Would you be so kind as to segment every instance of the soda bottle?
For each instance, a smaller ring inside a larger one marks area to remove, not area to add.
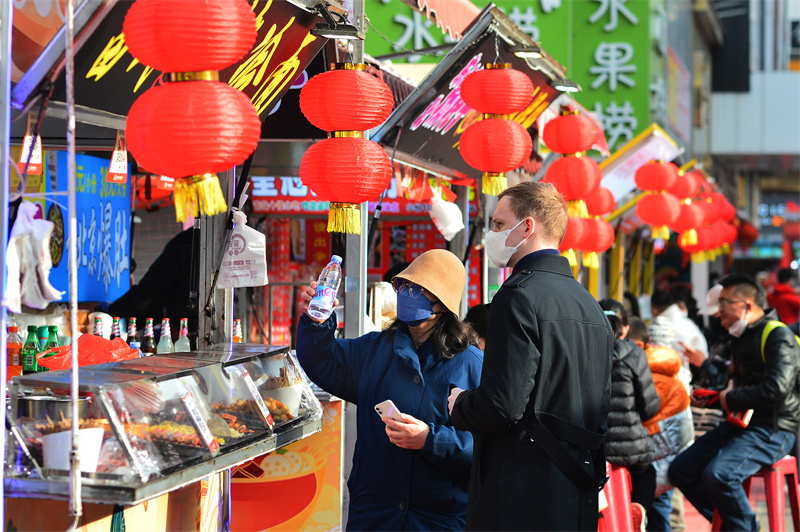
[[[121,336],[120,331],[120,318],[118,317],[113,317],[112,326],[112,330],[110,335],[109,340],[112,340]]]
[[[188,337],[188,318],[181,318],[180,325],[180,335],[178,340],[174,346],[174,352],[187,352],[191,351],[191,346],[190,341]]]
[[[102,318],[98,317],[94,317],[93,333],[91,334],[103,337],[103,327]]]
[[[23,343],[21,338],[18,333],[18,326],[8,326],[7,347],[7,378],[10,379],[11,377],[21,375],[22,371],[22,361],[21,354]]]
[[[156,353],[156,345],[154,337],[153,326],[153,318],[146,318],[145,330],[144,335],[143,341],[141,346],[141,350],[145,357]]]
[[[233,332],[232,343],[243,343],[243,335],[241,323],[241,319],[234,319]]]
[[[137,326],[137,317],[130,317],[128,321],[128,333],[127,331],[128,336],[127,341],[131,347],[133,342],[137,341],[137,333],[138,335]]]
[[[157,354],[171,353],[175,350],[171,335],[170,322],[169,318],[163,318],[161,326],[161,335],[156,350]]]
[[[328,318],[333,310],[334,302],[341,280],[342,273],[341,268],[342,258],[337,255],[333,255],[330,262],[323,270],[319,277],[314,297],[309,304],[308,313],[312,318],[323,320]]]
[[[60,342],[58,338],[58,329],[56,325],[49,325],[48,328],[48,338],[45,344],[44,343],[43,351],[56,347],[60,347]]]
[[[41,351],[37,336],[38,327],[35,325],[28,325],[28,334],[21,352],[23,364],[22,373],[27,374],[38,372],[40,368],[36,359],[36,355]]]

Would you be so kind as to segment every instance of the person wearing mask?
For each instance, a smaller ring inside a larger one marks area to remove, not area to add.
[[[679,353],[683,353],[684,349],[688,348],[703,354],[703,359],[708,357],[708,345],[702,332],[698,327],[679,306],[675,301],[673,295],[665,291],[655,290],[651,298],[651,308],[654,318],[653,325],[659,324],[663,320],[668,320],[672,327],[675,336],[672,345],[666,345]],[[702,361],[693,362],[686,358],[683,366],[688,369],[690,362],[699,365]]]
[[[652,464],[655,457],[653,441],[643,422],[652,418],[659,412],[660,399],[655,387],[645,351],[627,338],[629,327],[627,313],[622,303],[610,298],[599,301],[615,333],[611,378],[611,400],[608,418],[608,441],[606,449],[607,461],[613,465],[625,467],[630,474],[631,482],[632,517],[635,531],[642,531],[654,500],[656,487],[656,472]]]
[[[631,317],[627,338],[645,351],[655,387],[660,401],[660,406],[657,414],[643,423],[654,443],[655,460],[653,464],[656,473],[655,484],[655,498],[648,514],[647,531],[669,532],[672,528],[670,518],[674,490],[667,476],[668,468],[676,455],[692,442],[694,435],[692,416],[689,409],[690,397],[685,387],[678,377],[681,366],[681,358],[672,348],[650,344],[647,325],[640,319]]]
[[[697,510],[711,523],[715,508],[722,520],[722,530],[760,530],[755,516],[741,483],[767,465],[772,465],[792,449],[800,420],[800,390],[798,386],[798,367],[800,363],[800,349],[792,332],[786,327],[775,327],[763,338],[767,324],[778,318],[774,310],[764,311],[765,298],[762,286],[752,278],[741,275],[730,275],[721,281],[722,288],[718,300],[721,322],[734,338],[731,347],[730,382],[717,398],[721,407],[729,413],[742,413],[753,410],[748,423],[743,416],[732,415],[729,419],[704,435],[674,460],[669,470],[670,478]]]
[[[354,339],[334,339],[337,320],[335,312],[326,320],[316,320],[306,313],[317,283],[313,282],[301,293],[303,312],[297,333],[297,357],[310,379],[328,392],[357,405],[357,438],[348,485],[350,496],[347,530],[457,530],[464,529],[473,442],[470,432],[455,429],[447,413],[447,395],[450,387],[472,387],[479,382],[483,358],[473,330],[458,319],[459,306],[466,282],[466,272],[460,260],[448,250],[434,249],[425,252],[394,277],[392,283],[397,295],[397,320],[386,330],[369,333]],[[386,400],[392,400],[399,411],[400,421],[378,416],[372,407]]]
[[[794,283],[796,280],[796,275],[794,270],[787,268],[781,268],[777,274],[777,283],[773,286],[772,291],[768,294],[767,299],[769,306],[777,311],[778,319],[788,325],[793,325],[797,323],[800,315],[800,296],[797,292]]]
[[[493,297],[486,340],[484,366],[479,385],[470,389],[453,388],[448,401],[454,427],[471,431],[476,439],[467,518],[467,530],[597,530],[598,517],[598,490],[605,477],[605,427],[609,404],[613,334],[595,298],[574,278],[567,259],[560,256],[557,249],[566,231],[567,205],[552,185],[525,181],[501,192],[492,220],[494,228],[486,234],[485,249],[489,259],[499,268],[512,267],[512,273]]]

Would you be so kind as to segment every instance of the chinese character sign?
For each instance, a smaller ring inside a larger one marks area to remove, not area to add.
[[[111,183],[105,180],[109,165],[109,159],[85,155],[76,155],[76,204],[77,232],[76,236],[78,271],[78,301],[114,301],[130,288],[129,266],[130,234],[130,193],[127,183]],[[63,301],[67,301],[69,288],[67,250],[71,235],[64,235],[63,259],[51,271],[51,282],[57,289],[66,291]],[[57,190],[67,190],[67,152],[57,152],[56,176]],[[69,214],[65,198],[57,195],[66,231]]]

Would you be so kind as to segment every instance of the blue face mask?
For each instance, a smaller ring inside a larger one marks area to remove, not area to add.
[[[434,302],[430,301],[426,296],[420,295],[417,299],[411,296],[405,291],[397,295],[397,316],[399,320],[410,326],[415,326],[419,325],[439,312],[433,312]]]

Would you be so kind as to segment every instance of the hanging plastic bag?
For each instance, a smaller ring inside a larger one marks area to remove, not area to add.
[[[442,199],[440,193],[434,193],[431,202],[431,209],[429,213],[434,223],[439,231],[447,241],[451,241],[458,232],[465,228],[463,221],[463,215],[459,207],[454,203],[448,202]]]
[[[217,284],[218,289],[263,286],[267,284],[266,238],[264,234],[246,225],[247,220],[246,215],[238,210],[234,210],[233,217],[235,225],[230,238],[222,263]]]

